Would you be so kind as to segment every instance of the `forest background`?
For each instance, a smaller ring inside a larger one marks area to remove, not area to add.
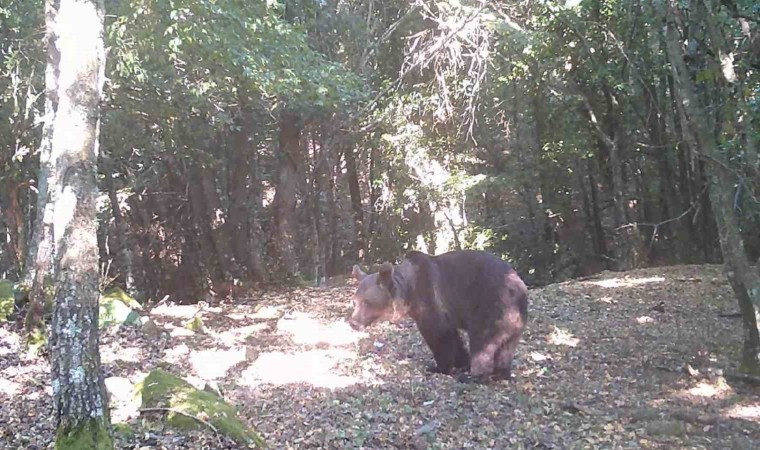
[[[171,296],[185,303],[261,284],[318,283],[347,272],[352,264],[398,260],[410,248],[436,253],[459,248],[486,249],[510,260],[530,284],[539,285],[594,273],[667,264],[733,262],[733,288],[747,299],[760,296],[741,275],[760,255],[758,192],[760,122],[760,6],[752,1],[383,1],[128,0],[106,1],[107,53],[99,162],[98,238],[102,286],[120,285],[142,300]],[[28,281],[49,271],[37,249],[45,247],[42,220],[48,170],[45,149],[40,147],[45,112],[45,19],[42,1],[4,1],[0,12],[0,277]]]

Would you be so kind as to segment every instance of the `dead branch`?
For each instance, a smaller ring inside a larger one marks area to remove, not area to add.
[[[205,420],[193,415],[174,408],[164,407],[154,407],[150,408],[142,408],[138,410],[141,412],[169,412],[181,415],[195,420],[211,429],[216,435],[217,439],[221,442],[220,434],[218,429],[212,424]]]
[[[589,407],[572,402],[568,402],[561,405],[561,409],[573,413],[580,413],[584,415],[592,416],[601,414],[600,412],[593,409]]]
[[[715,415],[699,415],[682,411],[676,411],[671,415],[675,418],[681,421],[701,425],[715,425],[720,421],[720,417]]]

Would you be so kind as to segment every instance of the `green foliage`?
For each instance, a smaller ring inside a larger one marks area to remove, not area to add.
[[[184,380],[157,368],[149,374],[137,388],[142,396],[142,408],[168,408],[172,411],[167,412],[167,422],[170,426],[180,429],[202,429],[207,426],[193,417],[202,418],[213,426],[221,433],[233,439],[240,445],[259,448],[267,447],[262,438],[239,419],[234,409],[212,393],[196,389]]]
[[[171,2],[120,2],[112,11],[118,16],[109,26],[109,39],[115,46],[110,63],[115,88],[131,90],[130,85],[143,86],[139,89],[148,96],[158,95],[168,100],[156,106],[168,118],[189,113],[199,114],[210,113],[210,122],[231,125],[230,105],[236,102],[238,89],[261,94],[263,100],[278,100],[293,108],[311,110],[335,109],[360,99],[362,95],[362,83],[356,76],[309,48],[303,31],[281,19],[280,7],[263,1],[247,2],[238,0],[194,1],[187,0]]]
[[[135,435],[135,431],[129,424],[125,423],[116,423],[112,424],[113,432],[115,437],[120,438],[124,440],[129,440],[133,439]]]
[[[15,300],[15,296],[14,283],[8,280],[0,280],[0,321],[6,321],[8,317],[13,311]]]

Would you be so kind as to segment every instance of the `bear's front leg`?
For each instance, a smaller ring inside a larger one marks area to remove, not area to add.
[[[431,351],[432,351],[436,364],[427,368],[429,372],[436,373],[451,374],[453,368],[464,369],[469,367],[470,362],[469,355],[465,347],[461,337],[456,328],[450,326],[444,321],[438,321],[428,318],[417,321],[418,328]]]

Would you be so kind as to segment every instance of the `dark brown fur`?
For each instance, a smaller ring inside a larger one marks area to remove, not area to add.
[[[456,251],[433,257],[417,251],[408,254],[398,266],[384,265],[378,273],[368,275],[355,265],[353,275],[359,283],[354,300],[355,307],[349,322],[357,330],[380,320],[408,315],[412,317],[435,358],[436,365],[431,371],[449,374],[455,369],[469,369],[471,377],[481,381],[489,377],[510,378],[513,357],[527,318],[527,287],[509,264],[488,253],[476,251]],[[466,349],[458,330],[466,330],[470,341],[470,354]]]

